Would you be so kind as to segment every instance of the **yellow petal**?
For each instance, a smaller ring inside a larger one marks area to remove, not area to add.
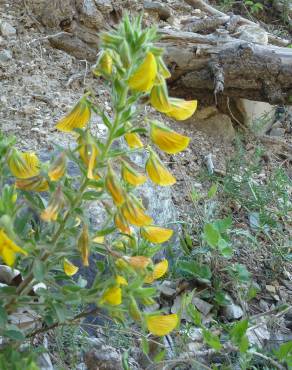
[[[89,237],[88,226],[84,224],[78,240],[78,248],[81,253],[82,262],[84,266],[89,266]]]
[[[171,110],[167,112],[166,111],[166,115],[177,120],[185,120],[189,118],[193,115],[197,108],[197,102],[196,100],[190,101],[182,100],[184,99],[169,98],[169,101],[171,105]]]
[[[126,234],[131,235],[131,231],[127,221],[122,214],[123,213],[117,212],[114,218],[114,221],[116,226],[122,233]]]
[[[143,238],[153,243],[163,243],[170,239],[173,234],[173,230],[150,225],[151,226],[146,226],[141,229],[141,234]]]
[[[141,256],[134,256],[132,257],[125,257],[125,258],[131,266],[137,269],[145,269],[152,261],[149,257]]]
[[[129,83],[129,87],[134,90],[140,92],[148,92],[153,87],[154,83],[157,73],[157,63],[154,55],[150,52],[148,52],[145,59],[133,74],[130,78],[128,82]]]
[[[125,139],[128,145],[131,149],[135,149],[142,148],[144,146],[141,140],[139,135],[135,133],[127,133],[123,136],[125,136]]]
[[[151,283],[155,280],[156,280],[160,278],[167,272],[168,268],[168,260],[165,259],[160,262],[156,264],[155,265],[152,273],[148,274],[145,279],[144,282],[147,283]]]
[[[146,322],[147,327],[150,332],[154,335],[159,336],[164,336],[170,333],[178,324],[178,315],[176,314],[172,314],[168,315],[159,315],[151,316],[147,317]]]
[[[64,271],[66,275],[71,276],[72,276],[78,272],[79,268],[70,262],[69,260],[65,259],[63,265]]]
[[[165,82],[161,83],[163,84],[156,85],[152,88],[150,96],[150,102],[153,107],[158,111],[163,113],[168,112],[172,109],[172,108],[169,102],[167,88]]]
[[[29,191],[44,192],[48,190],[49,189],[49,185],[47,181],[44,177],[40,176],[36,176],[26,179],[17,179],[15,183],[16,188],[19,189]]]
[[[105,181],[105,185],[113,200],[115,204],[119,206],[124,203],[125,198],[123,189],[120,184],[114,172],[110,166],[109,166],[107,175]]]
[[[128,283],[126,279],[122,276],[118,275],[117,277],[116,275],[116,283],[119,285],[128,285]]]
[[[171,74],[163,60],[162,57],[158,57],[158,70],[160,74],[161,74],[163,78],[167,79],[171,77]]]
[[[77,128],[81,129],[85,127],[90,119],[91,115],[91,111],[89,105],[86,100],[86,98],[82,98],[74,107],[69,113],[68,115],[63,118],[56,124],[56,128],[61,131],[64,132],[70,132]]]
[[[100,76],[103,73],[107,75],[110,75],[112,72],[113,65],[113,61],[109,52],[108,50],[104,51],[98,60],[93,70],[93,72],[96,76]]]
[[[4,261],[7,265],[11,266],[14,264],[15,260],[15,255],[16,253],[20,253],[26,255],[27,255],[27,252],[20,247],[15,244],[7,235],[4,231],[5,230],[0,230],[0,254]]]
[[[51,204],[43,211],[42,211],[41,215],[41,219],[46,222],[56,221],[57,219],[59,208],[57,204]]]
[[[38,175],[40,171],[40,163],[38,158],[35,153],[20,153],[16,150],[9,156],[8,161],[8,165],[11,172],[14,176],[20,179],[27,179]]]
[[[150,136],[154,144],[155,144],[163,151],[169,154],[175,154],[184,150],[189,144],[190,138],[177,133],[175,131],[171,130],[163,126],[158,122],[154,120],[151,124]]]
[[[120,287],[119,286],[115,286],[106,290],[102,298],[102,301],[114,306],[120,305],[122,302],[122,291]]]
[[[144,184],[147,179],[147,177],[143,175],[136,172],[132,167],[127,164],[124,163],[122,167],[122,177],[124,181],[134,186],[138,186]]]
[[[63,177],[65,173],[66,169],[67,160],[66,159],[65,153],[61,153],[52,164],[49,169],[48,174],[49,177],[51,181],[57,181]]]
[[[175,177],[169,172],[160,160],[156,154],[152,153],[151,153],[146,163],[146,170],[149,177],[152,181],[154,183],[161,186],[169,186],[173,185],[176,181]]]
[[[153,221],[151,217],[145,214],[142,208],[129,199],[123,204],[122,209],[122,213],[125,219],[131,224],[135,226],[139,226],[139,227],[148,225],[152,223]]]
[[[105,239],[105,237],[103,236],[98,236],[94,238],[93,239],[92,241],[99,244],[103,244]]]

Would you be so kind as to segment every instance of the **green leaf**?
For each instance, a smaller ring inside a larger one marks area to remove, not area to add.
[[[194,261],[185,261],[183,260],[178,262],[178,266],[182,271],[194,276],[204,279],[209,280],[211,279],[212,275],[211,271],[208,265],[202,265]]]
[[[186,310],[187,314],[191,317],[195,325],[200,327],[202,324],[202,316],[201,314],[195,306],[191,303],[187,305],[186,306]]]
[[[22,341],[26,338],[25,337],[21,331],[17,330],[6,330],[3,332],[3,336],[11,339],[17,341]]]
[[[110,234],[116,230],[116,228],[114,227],[108,227],[110,228],[106,228],[101,230],[96,233],[95,233],[94,237],[105,236],[109,234]]]
[[[216,220],[213,224],[215,228],[220,232],[218,233],[225,233],[232,225],[232,218],[233,217],[229,216],[225,218],[220,220]]]
[[[8,316],[7,317],[7,313],[5,309],[1,306],[0,307],[0,327],[2,327],[2,328],[6,325]]]
[[[46,270],[45,264],[40,260],[39,259],[35,259],[33,265],[33,274],[36,280],[40,282],[42,282],[43,281],[45,276]]]
[[[209,190],[207,194],[207,196],[209,199],[213,198],[216,194],[218,189],[218,185],[216,184],[212,184],[212,185]]]
[[[213,334],[212,332],[204,328],[203,329],[203,337],[205,342],[211,347],[217,351],[219,351],[222,347],[218,336]]]
[[[129,355],[128,350],[124,352],[122,356],[122,365],[124,370],[131,370],[129,364]]]
[[[240,352],[242,353],[246,352],[249,346],[249,342],[247,336],[246,337],[246,332],[248,328],[248,320],[246,320],[248,319],[242,320],[235,324],[233,326],[229,333],[232,342],[239,347]]]
[[[292,341],[289,341],[289,342],[281,344],[278,350],[276,351],[274,351],[274,353],[278,360],[286,362],[289,368],[292,367]]]
[[[147,339],[143,337],[141,342],[142,350],[145,355],[148,355],[150,349],[149,347],[149,343]]]
[[[154,362],[157,363],[158,363],[164,360],[166,354],[166,350],[163,350],[159,352],[154,356]]]
[[[53,307],[57,316],[59,322],[61,323],[65,322],[66,318],[66,310],[64,306],[57,302],[54,302],[53,305]]]
[[[220,234],[218,231],[213,225],[209,223],[204,226],[204,238],[208,244],[210,246],[214,248],[217,247],[220,238]]]
[[[230,269],[229,267],[229,273],[234,276],[235,279],[242,283],[245,283],[250,281],[251,274],[250,273],[247,269],[245,265],[236,263],[237,264],[232,265]]]
[[[94,200],[99,199],[103,196],[104,192],[102,191],[95,191],[91,190],[93,191],[88,191],[83,194],[82,199],[85,200]]]
[[[233,253],[233,250],[230,245],[225,239],[221,238],[220,237],[218,244],[218,248],[223,257],[228,258],[232,257]]]
[[[98,269],[101,273],[105,271],[105,263],[102,261],[96,261],[96,265]]]

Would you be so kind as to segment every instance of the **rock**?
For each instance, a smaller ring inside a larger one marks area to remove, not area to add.
[[[197,297],[193,297],[192,304],[203,314],[205,319],[207,319],[207,321],[209,321],[209,317],[207,318],[208,315],[213,307],[214,306],[210,304]],[[181,296],[177,296],[175,299],[171,308],[171,312],[173,313],[177,313],[180,311],[181,307],[182,300]],[[183,310],[181,314],[181,318],[189,322],[193,322],[192,318],[187,314],[186,310]]]
[[[151,2],[153,1],[144,1],[144,8],[147,10],[149,10],[157,12],[161,20],[166,20],[172,15],[171,10],[166,4],[161,3],[157,1]]]
[[[246,41],[253,43],[259,43],[257,44],[267,45],[268,43],[268,36],[267,32],[263,29],[257,26],[249,25],[243,25],[239,27],[238,27],[237,31],[240,33],[239,38]]]
[[[284,136],[285,132],[285,129],[280,127],[273,127],[270,132],[270,136],[279,137],[280,137]]]
[[[40,370],[54,370],[54,368],[51,361],[50,357],[48,353],[42,353],[38,358],[38,363]]]
[[[210,118],[210,117],[219,113],[217,108],[214,106],[208,106],[196,112],[194,117],[200,120],[204,120]]]
[[[5,49],[0,51],[0,62],[1,64],[5,64],[9,62],[12,58],[12,54],[9,49]]]
[[[243,311],[242,308],[234,303],[233,303],[224,307],[222,311],[223,315],[226,319],[231,321],[232,320],[240,319],[243,315]]]
[[[109,13],[113,11],[113,8],[111,0],[95,0],[95,2],[97,9],[103,13]]]
[[[4,265],[0,265],[0,282],[3,283],[7,284],[9,285],[14,278],[20,274],[20,271],[16,269],[13,269],[8,266]]]
[[[160,307],[158,303],[157,302],[151,305],[148,305],[144,307],[143,312],[147,313],[151,313],[155,311],[159,310]]]
[[[202,349],[203,345],[203,343],[197,342],[191,342],[187,344],[187,348],[190,353],[195,354]]]
[[[203,337],[202,330],[201,328],[191,327],[187,332],[187,334],[190,339],[195,342],[199,342],[203,341]]]
[[[219,113],[210,116],[205,119],[197,119],[196,113],[191,119],[190,118],[187,122],[199,130],[206,133],[208,135],[224,142],[231,142],[235,137],[235,131],[232,124],[231,118],[225,114]],[[202,111],[201,114],[202,117]]]
[[[275,286],[271,285],[266,285],[266,289],[269,293],[274,294],[276,293],[276,289]]]
[[[269,104],[269,103],[247,100],[249,99],[238,99],[236,102],[236,108],[239,112],[241,116],[240,121],[243,121],[245,125],[252,127],[255,123],[258,126],[265,125],[263,126],[269,125],[270,121],[274,121],[275,112],[277,107]],[[264,130],[264,128],[260,130]],[[265,122],[262,121],[267,121]]]
[[[209,314],[213,307],[214,306],[210,304],[199,298],[195,297],[192,300],[192,302],[201,313],[205,316],[207,316]]]
[[[161,294],[167,297],[173,297],[176,293],[176,291],[173,286],[174,286],[173,282],[166,280],[165,280],[161,283],[162,284],[157,287]]]
[[[99,349],[93,349],[85,354],[85,363],[88,370],[123,370],[122,362],[122,358],[119,352],[115,348],[106,345],[102,345]]]
[[[264,312],[268,311],[270,307],[269,305],[265,300],[261,299],[259,302],[259,306]]]
[[[5,37],[10,37],[16,35],[16,29],[11,25],[7,22],[6,21],[2,21],[0,24],[0,33]]]
[[[267,325],[263,318],[259,318],[259,320],[258,321],[262,320],[262,324],[260,324],[260,322],[257,322],[257,327],[248,329],[246,334],[250,343],[251,344],[255,345],[261,348],[264,346],[266,341],[270,339],[270,333],[267,327]]]

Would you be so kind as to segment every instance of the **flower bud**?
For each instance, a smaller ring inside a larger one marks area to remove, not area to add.
[[[176,181],[175,177],[169,172],[156,154],[152,151],[150,151],[150,155],[146,163],[146,171],[149,177],[152,181],[154,183],[161,186],[169,186],[173,185]]]
[[[89,237],[88,226],[85,224],[83,224],[83,228],[80,234],[78,241],[78,248],[81,254],[81,256],[82,262],[84,266],[89,266]]]
[[[124,192],[113,170],[109,164],[108,168],[108,172],[105,181],[105,185],[113,200],[116,205],[119,206],[124,203],[125,198],[124,196]]]
[[[48,172],[48,175],[51,181],[57,181],[63,177],[65,173],[66,169],[67,161],[65,153],[64,152],[60,154],[51,165]]]
[[[47,222],[56,221],[59,212],[62,208],[64,203],[64,199],[61,187],[59,186],[53,195],[47,207],[41,214],[41,218],[42,220]]]
[[[8,156],[8,165],[11,172],[14,176],[20,179],[27,179],[38,175],[40,171],[40,163],[38,158],[35,153],[27,153],[29,152],[21,153],[17,149],[13,149],[12,153]]]
[[[19,189],[27,191],[46,192],[49,188],[49,185],[47,181],[44,177],[40,176],[37,176],[26,179],[17,179],[15,183],[16,188]]]

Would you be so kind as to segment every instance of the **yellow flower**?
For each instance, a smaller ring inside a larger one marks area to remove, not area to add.
[[[119,285],[128,285],[128,283],[126,279],[122,276],[118,275],[117,277],[116,275],[116,283]]]
[[[167,79],[171,77],[171,74],[163,60],[163,58],[159,56],[157,59],[158,61],[158,71],[161,75],[163,78]]]
[[[101,55],[98,60],[93,70],[93,72],[96,76],[100,76],[103,73],[107,75],[109,75],[112,73],[113,65],[113,61],[111,56],[108,50],[105,50]]]
[[[116,226],[122,233],[126,234],[131,235],[131,230],[127,221],[122,214],[123,213],[117,212],[115,216],[114,217],[114,221]]]
[[[132,199],[127,199],[125,203],[123,205],[121,210],[124,217],[129,223],[135,226],[139,226],[139,227],[148,225],[152,223],[153,221],[151,217],[145,214],[143,209],[136,201],[131,198]]]
[[[144,60],[130,78],[128,82],[129,83],[129,87],[134,90],[140,92],[148,92],[153,87],[157,73],[157,63],[154,55],[150,52],[148,52],[145,59]]]
[[[47,222],[56,221],[57,219],[58,214],[62,207],[64,203],[63,195],[62,192],[61,187],[58,187],[55,193],[52,197],[46,209],[42,211],[41,216],[42,220]]]
[[[122,302],[122,291],[120,287],[118,286],[114,286],[112,287],[107,289],[103,295],[102,298],[102,302],[106,302],[106,303],[111,305],[114,306],[120,305]]]
[[[26,179],[17,179],[15,183],[16,188],[22,190],[29,191],[44,192],[48,190],[49,186],[48,182],[44,177],[40,176],[36,176]]]
[[[171,238],[173,234],[173,230],[156,226],[150,225],[151,226],[146,226],[141,229],[141,236],[145,239],[153,243],[157,243],[157,244],[165,242]]]
[[[56,128],[61,131],[64,132],[70,132],[77,128],[81,129],[85,127],[90,119],[91,115],[91,112],[90,107],[86,99],[86,97],[83,97],[73,108],[69,113],[68,115],[63,118],[56,124]]]
[[[151,152],[149,157],[146,163],[146,171],[149,177],[152,181],[154,183],[161,186],[168,186],[173,185],[176,181],[175,177],[169,172],[154,152]]]
[[[164,336],[170,333],[178,324],[179,319],[177,314],[170,314],[168,315],[160,315],[148,316],[146,319],[146,324],[148,329],[153,335],[160,336]]]
[[[105,237],[103,236],[98,236],[94,238],[93,239],[92,241],[99,244],[103,244],[105,239]]]
[[[173,98],[169,98],[169,102],[171,106],[171,110],[170,110],[165,114],[168,116],[177,120],[185,120],[189,118],[193,115],[197,108],[197,102],[196,100],[188,101],[181,99]]]
[[[168,112],[172,109],[172,108],[169,102],[167,87],[165,82],[164,80],[156,86],[155,84],[151,91],[150,98],[150,102],[153,107],[158,111],[163,113]]]
[[[149,257],[141,256],[133,256],[131,257],[125,256],[125,260],[133,267],[136,269],[145,269],[152,261]]]
[[[63,177],[65,173],[66,169],[67,162],[66,158],[65,153],[61,153],[51,165],[48,172],[48,175],[51,181],[57,181]]]
[[[163,125],[157,121],[152,121],[151,124],[150,136],[153,143],[157,145],[161,150],[169,154],[175,154],[179,152],[184,150],[189,144],[190,138],[177,133]]]
[[[141,140],[139,135],[136,133],[126,133],[124,136],[126,141],[128,145],[131,149],[135,149],[142,148],[144,146]]]
[[[159,279],[160,278],[167,272],[168,268],[168,261],[165,259],[160,262],[154,265],[153,272],[147,275],[144,281],[146,283],[151,283],[155,280]]]
[[[14,264],[16,257],[16,253],[20,253],[27,256],[27,252],[20,247],[15,244],[6,234],[4,230],[0,229],[0,254],[3,260],[8,266],[12,266]]]
[[[124,162],[123,161],[122,172],[122,177],[124,181],[134,186],[138,186],[144,184],[147,179],[147,177],[143,175],[136,172],[131,166]]]
[[[119,206],[124,203],[125,198],[123,189],[120,184],[111,166],[108,166],[108,170],[107,175],[105,181],[105,185],[113,200],[115,204]]]
[[[15,149],[9,157],[8,160],[8,165],[11,172],[14,176],[20,179],[27,179],[38,175],[40,171],[40,163],[38,158],[35,153],[31,153],[25,152],[26,153],[21,153]]]
[[[89,237],[88,226],[84,224],[78,240],[78,248],[81,254],[82,262],[84,266],[89,266]]]
[[[87,168],[87,177],[90,179],[99,179],[99,177],[96,173],[95,175],[94,172],[96,166],[97,158],[99,154],[99,152],[96,143],[95,143],[93,138],[88,134],[85,138],[81,136],[79,137],[77,141],[79,145],[79,149],[78,150],[80,157]]]
[[[72,276],[76,274],[78,271],[80,269],[69,261],[70,260],[64,259],[63,266],[64,271],[67,276]]]

